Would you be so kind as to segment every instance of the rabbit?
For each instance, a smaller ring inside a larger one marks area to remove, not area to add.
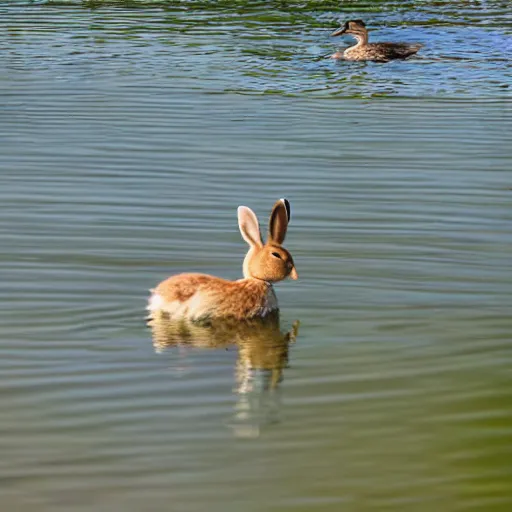
[[[238,206],[238,223],[242,237],[249,245],[249,250],[243,262],[243,279],[232,281],[209,275],[196,273],[185,273],[172,276],[162,282],[153,290],[147,307],[150,317],[159,312],[168,316],[172,319],[181,319],[193,321],[203,321],[231,318],[237,320],[265,317],[278,312],[278,303],[272,284],[288,277],[295,280],[298,276],[292,256],[282,245],[285,238],[290,217],[290,202],[286,199],[280,199],[274,205],[270,215],[268,240],[265,244],[261,237],[258,220],[254,212],[246,206]]]

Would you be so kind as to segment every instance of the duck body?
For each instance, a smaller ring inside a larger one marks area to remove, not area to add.
[[[352,35],[357,41],[357,43],[341,52],[337,52],[331,56],[331,58],[355,61],[364,61],[389,62],[390,60],[405,59],[415,54],[421,49],[423,45],[418,43],[411,44],[407,43],[382,42],[374,43],[368,43],[368,32],[364,23],[362,20],[352,20],[346,22],[345,25],[331,34],[333,36],[348,34]]]
[[[391,60],[401,59],[405,59],[417,53],[422,46],[421,44],[413,44],[399,43],[383,42],[381,43],[369,43],[365,45],[357,44],[346,49],[343,53],[343,58],[347,60],[360,61],[364,61],[387,62]]]

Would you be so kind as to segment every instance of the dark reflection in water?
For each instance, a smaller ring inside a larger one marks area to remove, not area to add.
[[[238,396],[231,426],[236,437],[258,437],[262,426],[278,421],[281,403],[280,386],[283,381],[284,370],[288,365],[290,344],[294,343],[298,335],[299,321],[295,321],[289,331],[281,331],[279,315],[275,314],[262,319],[254,319],[243,322],[227,321],[219,321],[206,325],[183,321],[170,320],[166,315],[156,315],[148,320],[148,325],[151,329],[154,349],[158,354],[168,349],[173,350],[172,355],[181,358],[187,350],[192,348],[226,350],[233,347],[238,348],[238,357],[235,369],[235,392]]]

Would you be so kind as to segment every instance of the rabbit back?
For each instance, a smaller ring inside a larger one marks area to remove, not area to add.
[[[262,318],[278,309],[277,300],[272,285],[267,282],[256,279],[243,279],[236,281],[230,281],[210,275],[193,273],[188,273],[172,276],[159,284],[152,292],[147,309],[152,313],[159,311],[166,313],[173,318],[184,318],[194,321],[215,318],[234,318],[239,320],[258,317]]]

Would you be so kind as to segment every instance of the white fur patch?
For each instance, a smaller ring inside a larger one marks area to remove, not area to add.
[[[146,309],[149,311],[154,312],[162,309],[165,304],[165,302],[163,298],[158,294],[157,293],[153,293],[150,297]]]
[[[182,318],[186,317],[192,320],[201,318],[209,315],[211,307],[204,293],[197,292],[184,302],[176,301],[168,302],[162,297],[156,293],[150,296],[148,303],[147,310],[154,312],[161,311],[167,313],[174,318]]]
[[[192,319],[197,319],[208,316],[210,313],[209,301],[204,293],[197,292],[186,302],[187,308],[188,317]]]

